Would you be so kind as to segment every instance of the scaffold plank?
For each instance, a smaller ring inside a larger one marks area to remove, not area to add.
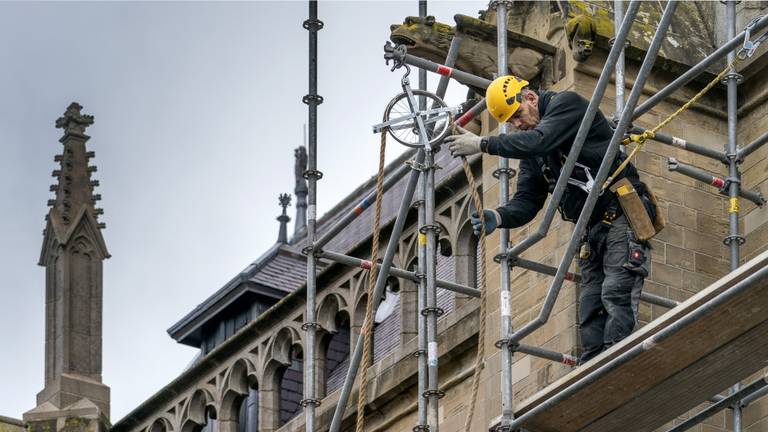
[[[616,346],[542,390],[518,406],[516,417],[526,413],[634,347],[643,344],[650,345],[641,353],[563,400],[553,407],[533,416],[524,423],[525,429],[534,432],[602,431],[616,430],[651,431],[700,404],[716,393],[765,367],[768,354],[768,282],[760,281],[717,307],[705,311],[702,316],[656,344],[649,344],[650,338],[681,318],[701,308],[704,304],[768,264],[768,250],[644,327]]]

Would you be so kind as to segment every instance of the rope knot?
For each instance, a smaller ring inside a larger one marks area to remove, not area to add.
[[[655,134],[652,130],[647,130],[640,134],[631,134],[626,138],[622,141],[622,145],[627,145],[633,142],[640,144],[643,144],[647,140],[655,138]]]

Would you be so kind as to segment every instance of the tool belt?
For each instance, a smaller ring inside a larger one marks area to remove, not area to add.
[[[634,233],[637,240],[643,242],[649,240],[664,228],[666,221],[661,212],[656,198],[652,191],[645,185],[641,183],[639,191],[626,177],[618,180],[610,187],[610,191],[614,193],[622,213],[625,215]],[[610,212],[606,210],[603,221],[609,223],[620,216],[617,211]]]

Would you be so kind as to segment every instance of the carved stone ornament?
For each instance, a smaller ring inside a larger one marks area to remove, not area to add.
[[[85,115],[81,114],[82,106],[75,102],[73,102],[68,107],[63,116],[56,120],[56,128],[64,129],[65,133],[70,134],[84,135],[86,128],[94,123],[94,117],[91,115]]]

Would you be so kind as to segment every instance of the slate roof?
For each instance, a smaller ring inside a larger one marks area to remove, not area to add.
[[[259,271],[255,272],[249,280],[258,284],[271,287],[286,292],[291,292],[299,288],[305,283],[306,277],[306,260],[302,257],[297,256],[289,253],[278,253],[269,260]],[[281,250],[285,249],[284,246]]]

